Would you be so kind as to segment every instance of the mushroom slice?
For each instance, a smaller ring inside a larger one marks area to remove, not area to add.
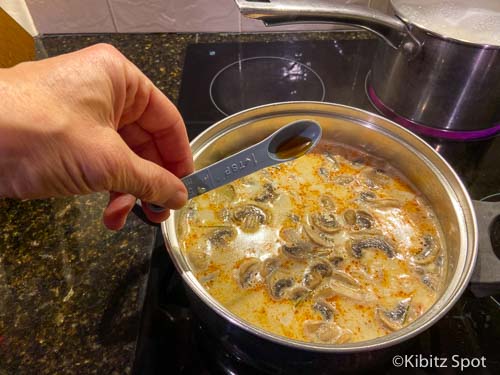
[[[244,232],[254,232],[258,230],[260,226],[267,223],[269,219],[268,215],[263,208],[257,206],[252,204],[246,204],[241,206],[236,207],[233,211],[233,219],[240,227]]]
[[[319,343],[340,344],[348,342],[352,338],[352,333],[349,329],[345,329],[341,327],[337,324],[332,321],[322,321],[306,320],[303,325],[304,335],[308,340]]]
[[[322,213],[315,213],[308,216],[308,222],[323,232],[330,233],[335,233],[340,231],[341,227],[334,214],[330,212],[324,212]]]
[[[336,170],[337,172],[340,168],[339,162],[337,160],[335,156],[328,152],[324,153],[325,158],[328,162],[328,165],[331,170],[335,172]]]
[[[363,303],[370,303],[375,301],[376,297],[370,291],[363,291],[358,281],[348,274],[340,271],[333,271],[331,278],[319,288],[317,290],[315,294],[317,297],[328,298],[338,295]]]
[[[319,300],[316,300],[312,307],[314,311],[318,312],[318,313],[322,316],[323,320],[329,321],[333,320],[334,316],[335,309],[333,305],[329,303],[322,299],[317,299]]]
[[[307,272],[304,277],[303,283],[307,288],[312,290],[313,289],[317,288],[321,283],[323,279],[323,277],[317,272]]]
[[[348,241],[347,246],[350,247],[353,254],[356,258],[361,258],[363,250],[368,249],[374,249],[383,251],[387,256],[389,258],[393,258],[395,254],[394,248],[384,236],[380,236],[378,237],[371,237],[355,239]]]
[[[433,291],[437,291],[439,286],[440,281],[439,277],[435,274],[429,273],[424,273],[421,277],[421,282]]]
[[[437,241],[430,235],[428,234],[423,237],[423,247],[421,252],[416,255],[413,259],[416,264],[420,265],[424,265],[428,264],[432,262],[436,259],[440,252],[440,247]]]
[[[254,198],[255,201],[261,203],[270,202],[274,202],[272,201],[276,200],[279,195],[276,191],[274,187],[271,183],[265,183],[263,186],[263,190],[258,196]]]
[[[320,205],[327,211],[335,211],[335,204],[331,197],[327,195],[322,195],[320,198]]]
[[[214,245],[218,247],[226,246],[226,245],[236,237],[236,230],[232,227],[221,227],[221,228],[213,230],[208,237],[209,241]]]
[[[194,270],[199,271],[205,270],[208,266],[210,262],[210,258],[208,253],[207,252],[205,248],[204,250],[201,246],[197,246],[197,247],[187,253],[187,256],[190,264],[193,268]]]
[[[361,173],[361,180],[367,187],[376,189],[385,186],[390,182],[390,178],[385,174],[383,170],[379,169],[369,168],[365,168]]]
[[[398,199],[392,198],[386,198],[382,199],[377,199],[365,202],[367,203],[372,207],[378,209],[387,209],[400,208],[403,206],[404,202]]]
[[[309,267],[309,271],[319,273],[323,278],[331,276],[333,271],[331,266],[327,261],[323,260],[319,260],[315,262]]]
[[[361,210],[357,210],[356,213],[356,229],[370,229],[374,224],[374,219],[368,212]]]
[[[285,295],[287,290],[293,286],[295,282],[293,278],[289,275],[285,274],[281,272],[275,272],[269,276],[267,281],[268,289],[271,297],[275,300],[281,300]]]
[[[328,262],[323,260],[318,260],[320,261],[315,262],[310,266],[305,274],[303,282],[306,287],[310,289],[314,289],[320,285],[322,281],[325,277],[329,277],[333,272],[332,267]]]
[[[265,259],[262,263],[260,272],[263,277],[267,277],[274,272],[281,266],[282,262],[282,260],[278,257],[272,257]]]
[[[362,202],[371,202],[375,201],[376,197],[377,197],[376,194],[370,191],[365,191],[361,192],[358,199]]]
[[[313,248],[311,244],[304,241],[294,244],[285,244],[281,246],[281,253],[287,257],[298,260],[304,260],[312,257],[312,252]]]
[[[244,289],[248,289],[256,286],[261,279],[260,273],[261,267],[261,261],[257,258],[248,258],[243,261],[240,266],[238,272],[238,279],[240,286]]]
[[[290,243],[297,243],[301,241],[302,241],[301,237],[298,231],[294,228],[289,227],[285,227],[280,230],[280,236],[285,242]]]
[[[354,181],[354,177],[353,176],[345,175],[337,175],[339,176],[335,176],[332,180],[332,182],[338,185],[345,186],[350,184]]]
[[[353,228],[357,230],[361,230],[370,229],[374,224],[374,219],[368,212],[361,210],[355,210],[349,209],[344,212],[344,219],[345,223],[349,225],[355,227]]]
[[[376,315],[385,326],[390,329],[394,331],[401,329],[404,325],[411,301],[411,298],[406,298],[399,302],[395,309],[389,311],[383,309],[379,307],[376,310]]]
[[[306,222],[303,227],[306,233],[311,240],[317,244],[327,248],[330,247],[334,246],[335,242],[334,238],[331,234],[327,233],[317,230],[315,226],[314,227],[308,223]]]
[[[298,303],[304,301],[310,293],[310,291],[306,288],[302,286],[295,286],[287,290],[286,295],[287,298]]]

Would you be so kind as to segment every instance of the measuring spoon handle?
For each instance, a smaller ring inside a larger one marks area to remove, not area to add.
[[[221,160],[181,179],[188,191],[188,199],[191,199],[199,195],[216,188],[248,175],[261,169],[279,163],[279,161],[269,157],[268,150],[269,139],[265,139],[259,143]]]

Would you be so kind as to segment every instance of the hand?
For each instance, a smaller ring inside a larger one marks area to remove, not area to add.
[[[110,200],[103,214],[104,224],[111,229],[120,229],[137,198],[171,209],[183,207],[187,199],[187,192],[179,178],[193,171],[193,161],[183,120],[175,107],[145,75],[116,49],[108,45],[97,45],[76,52],[36,62],[22,63],[10,69],[0,69],[0,196],[23,199],[43,198],[110,191]],[[168,211],[157,213],[143,208],[150,221],[160,222],[168,218]]]

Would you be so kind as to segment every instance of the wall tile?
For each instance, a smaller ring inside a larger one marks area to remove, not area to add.
[[[108,4],[106,0],[26,0],[33,19],[40,34],[81,33],[116,32]]]
[[[326,30],[339,27],[330,25],[296,25],[267,28],[259,21],[240,17],[236,4],[233,0],[109,0],[116,24],[118,32],[236,32],[240,31],[247,32],[277,31],[292,30]],[[367,5],[369,0],[336,0],[345,3]]]

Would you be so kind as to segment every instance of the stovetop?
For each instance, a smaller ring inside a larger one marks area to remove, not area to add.
[[[376,45],[376,40],[332,40],[328,41],[200,44],[189,45],[186,55],[179,101],[179,109],[185,120],[190,139],[225,116],[256,105],[282,101],[311,100],[340,103],[364,109],[376,113],[366,95],[365,82]],[[247,361],[226,351],[203,327],[189,307],[180,276],[174,268],[165,249],[160,231],[158,231],[157,245],[153,252],[133,372],[137,374],[259,374],[257,370]],[[487,374],[500,373],[498,350],[500,346],[500,296],[477,298],[467,289],[463,296],[445,317],[415,339],[408,353],[451,358],[455,355],[468,358],[485,356],[488,368],[472,370]],[[492,139],[467,143],[425,139],[431,146],[450,162],[464,182],[473,199],[500,200],[500,136]],[[418,374],[439,373],[436,368],[404,368],[405,372]],[[400,373],[390,362],[378,369],[386,373]]]

